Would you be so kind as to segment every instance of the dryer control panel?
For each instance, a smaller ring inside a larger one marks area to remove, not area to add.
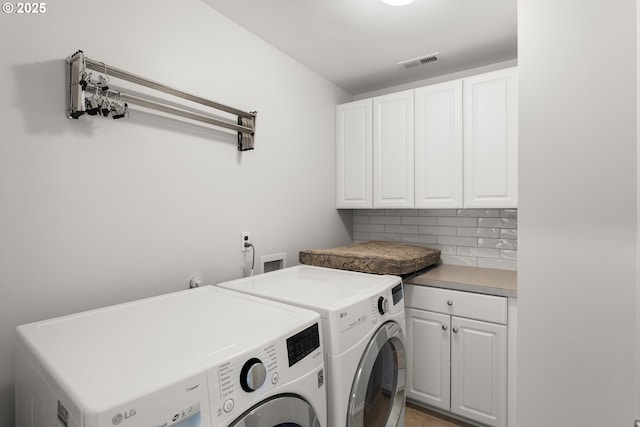
[[[392,287],[377,295],[370,298],[369,301],[371,320],[370,324],[375,325],[384,320],[389,316],[404,311],[403,294],[402,284],[400,283]]]
[[[382,295],[378,297],[377,308],[380,315],[387,314],[389,312],[391,303],[395,306],[403,300],[403,291],[402,284],[399,284],[391,289],[391,302],[390,301],[387,296]]]
[[[328,326],[325,331],[331,330],[341,332],[337,334],[328,334],[325,340],[330,340],[331,344],[327,346],[333,354],[341,354],[374,330],[386,320],[394,320],[400,323],[404,322],[404,297],[402,281],[397,277],[397,282],[390,285],[384,289],[374,293],[358,302],[335,311],[329,312],[328,322],[333,326]]]

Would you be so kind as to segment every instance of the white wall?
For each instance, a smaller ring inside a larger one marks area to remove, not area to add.
[[[518,236],[519,327],[518,334],[518,427],[549,426],[632,426],[634,418],[636,235],[636,23],[635,0],[605,2],[521,0],[518,7],[519,19],[520,137]]]
[[[640,170],[636,170],[636,177],[637,183],[636,194],[639,194],[636,200],[636,297],[636,333],[635,337],[636,343],[636,373],[635,371],[636,382],[635,415],[637,420],[640,420]],[[640,0],[636,0],[636,147],[638,147],[636,155],[637,165],[640,165],[640,133],[638,127],[640,123],[640,31],[638,27],[640,20]]]
[[[240,253],[240,232],[251,231],[258,256],[286,252],[289,265],[297,264],[298,250],[335,246],[350,243],[351,217],[334,209],[334,106],[352,97],[196,0],[178,2],[69,0],[47,4],[47,13],[37,16],[3,14],[0,18],[0,39],[4,43],[0,76],[0,426],[13,425],[12,337],[17,324],[187,288],[189,277],[197,274],[208,284],[240,277],[251,258]],[[89,57],[241,109],[258,111],[255,152],[238,153],[234,135],[183,124],[134,111],[128,120],[84,116],[78,122],[65,117],[64,59],[80,48]]]

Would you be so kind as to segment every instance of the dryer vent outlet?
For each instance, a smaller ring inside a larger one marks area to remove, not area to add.
[[[401,65],[408,69],[427,64],[437,61],[438,59],[439,52],[434,52],[436,53],[429,54],[403,61],[398,63],[398,65]]]
[[[260,261],[262,268],[262,273],[265,273],[282,269],[286,267],[286,253],[279,253],[277,254],[273,254],[262,256],[260,257]]]

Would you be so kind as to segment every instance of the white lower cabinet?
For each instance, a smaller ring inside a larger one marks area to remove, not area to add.
[[[406,308],[407,342],[409,374],[407,380],[407,397],[443,410],[450,411],[450,316],[418,309]]]
[[[507,427],[507,315],[507,298],[413,285],[406,285],[407,351],[408,367],[407,398],[489,426]]]
[[[507,335],[506,326],[456,317],[452,317],[451,362],[451,412],[493,426],[506,426],[506,397],[507,350],[506,343]]]

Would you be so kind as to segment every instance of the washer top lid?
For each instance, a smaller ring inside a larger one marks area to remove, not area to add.
[[[195,289],[188,290],[24,325],[17,327],[17,344],[46,367],[49,374],[79,404],[95,408],[107,400],[132,398],[141,393],[155,391],[187,376],[203,372],[206,366],[215,366],[245,352],[264,348],[264,345],[286,337],[319,320],[318,313],[210,286]]]
[[[381,293],[401,283],[401,277],[389,275],[378,275],[304,265],[297,266],[283,269],[255,276],[222,283],[218,285],[223,287],[296,305],[324,313],[341,309]]]

